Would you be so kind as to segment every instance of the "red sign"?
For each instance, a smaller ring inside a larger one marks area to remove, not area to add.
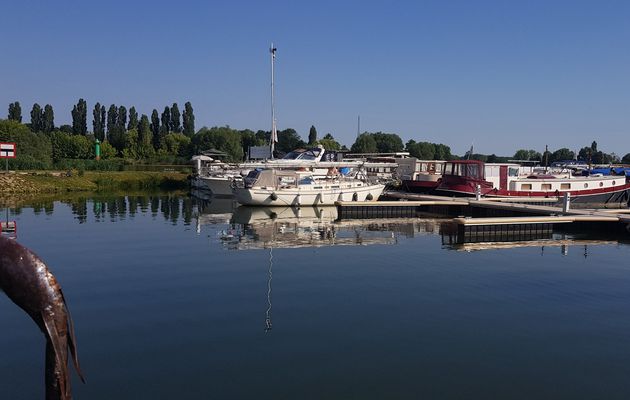
[[[16,144],[14,143],[0,143],[0,158],[15,158],[16,156]]]

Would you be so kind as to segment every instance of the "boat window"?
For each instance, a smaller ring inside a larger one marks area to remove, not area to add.
[[[435,166],[435,170],[438,174],[439,173],[442,171],[442,164],[436,164]]]
[[[317,148],[313,148],[305,151],[297,157],[297,159],[302,160],[316,160],[319,155],[321,151],[321,149]]]
[[[600,182],[599,185],[601,187],[605,186],[604,185],[603,182]]]
[[[446,163],[444,167],[444,174],[452,174],[453,170],[453,164],[451,163]]]
[[[562,190],[570,190],[570,185],[571,187],[570,183],[561,183],[560,188]]]
[[[304,152],[306,153],[302,153],[297,159],[302,160],[313,160],[316,158],[313,154],[309,152]]]
[[[299,159],[297,158],[305,151],[303,150],[295,150],[286,154],[282,159],[291,160]]]
[[[532,188],[532,184],[522,184],[521,186],[521,190],[531,190]]]
[[[588,188],[588,183],[584,183],[584,188]]]
[[[461,166],[461,164],[453,164],[452,167],[452,175],[461,176],[461,170],[460,172]]]
[[[612,182],[613,187],[616,183],[616,181],[612,181]]]
[[[291,185],[295,185],[295,178],[293,177],[289,177],[283,176],[285,177],[280,177],[279,180],[280,185],[284,186]]]
[[[551,184],[547,184],[543,183],[542,185],[541,183],[541,189],[544,190],[550,190],[552,189],[552,185]]]
[[[518,175],[518,168],[510,167],[508,170],[508,175],[513,177],[517,177]]]
[[[466,164],[465,167],[465,172],[464,176],[466,176],[476,178],[481,178],[480,173],[479,166],[476,164]]]
[[[247,187],[252,187],[252,186],[256,181],[257,180],[259,175],[260,175],[261,170],[257,169],[250,171],[244,180],[246,188]]]
[[[421,172],[426,172],[427,170],[427,164],[425,163],[421,163]]]

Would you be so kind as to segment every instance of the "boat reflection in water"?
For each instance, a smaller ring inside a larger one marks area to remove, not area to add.
[[[392,245],[397,243],[400,237],[412,237],[418,234],[435,233],[439,231],[440,220],[431,219],[427,220],[391,219],[338,221],[336,207],[254,207],[240,206],[234,210],[229,227],[219,232],[220,240],[225,248],[235,250],[270,248],[295,248],[349,245],[353,246],[370,245]],[[200,215],[200,222],[217,218]]]
[[[484,250],[496,250],[529,247],[539,247],[543,255],[548,248],[559,248],[562,255],[568,255],[570,247],[579,248],[581,253],[588,255],[588,246],[622,244],[628,242],[617,235],[608,235],[601,233],[586,235],[582,232],[564,232],[560,233],[549,230],[512,234],[508,235],[504,234],[460,235],[456,225],[449,219],[423,219],[419,218],[344,220],[339,220],[336,207],[325,206],[317,207],[255,207],[241,206],[236,208],[233,199],[210,198],[206,199],[197,199],[197,231],[200,232],[205,225],[213,225],[216,235],[224,248],[230,250],[295,248],[333,246],[390,245],[398,244],[400,240],[422,235],[440,235],[443,249],[469,252]]]
[[[303,207],[299,208],[287,207],[280,207],[266,208],[241,206],[236,209],[233,215],[232,222],[237,229],[238,233],[227,240],[222,241],[227,248],[241,250],[263,248],[288,248],[315,247],[339,245],[368,245],[373,244],[390,245],[397,243],[397,237],[394,231],[387,229],[378,229],[373,226],[347,225],[343,222],[335,222],[337,218],[337,207]]]
[[[204,225],[225,224],[229,224],[232,217],[232,214],[237,204],[233,198],[216,197],[210,196],[201,191],[193,191],[192,194],[195,199],[197,204],[196,223],[196,229],[197,233],[201,233],[201,227]]]

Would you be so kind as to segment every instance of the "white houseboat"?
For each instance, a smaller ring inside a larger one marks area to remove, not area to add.
[[[530,173],[532,167],[522,167],[516,164],[485,164],[481,161],[467,160],[449,161],[445,164],[443,176],[436,190],[438,194],[462,196],[474,196],[478,191],[482,196],[495,197],[562,197],[565,193],[569,193],[573,202],[582,203],[612,205],[628,205],[630,186],[625,176],[604,176],[600,175],[580,176],[574,176],[569,173],[555,174],[542,174]]]

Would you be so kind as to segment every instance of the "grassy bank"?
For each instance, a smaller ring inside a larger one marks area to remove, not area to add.
[[[21,194],[79,192],[88,192],[127,190],[169,190],[184,189],[188,187],[187,174],[178,172],[121,171],[110,171],[104,172],[88,171],[80,173],[76,171],[69,172],[58,172],[41,171],[37,172],[24,172],[4,174],[0,174],[0,195]]]

